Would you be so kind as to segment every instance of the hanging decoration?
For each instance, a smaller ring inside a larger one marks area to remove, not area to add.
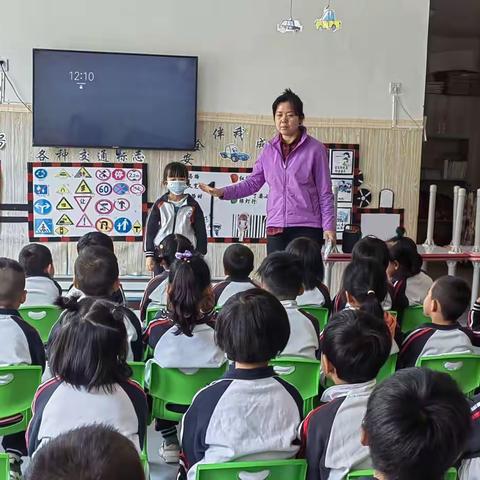
[[[335,10],[330,7],[330,2],[324,9],[322,17],[315,20],[315,26],[317,30],[322,30],[334,32],[342,28],[342,22],[337,19],[336,15]]]
[[[364,187],[360,188],[359,188],[357,192],[354,196],[354,202],[355,206],[357,206],[361,208],[365,208],[369,206],[372,200],[372,194],[370,190]]]
[[[281,23],[277,24],[277,31],[281,33],[297,33],[303,31],[303,26],[300,21],[293,18],[293,0],[290,0],[290,17],[287,19],[282,21]]]

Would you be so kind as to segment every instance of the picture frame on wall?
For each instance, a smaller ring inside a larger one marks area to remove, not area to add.
[[[332,177],[332,186],[337,187],[337,202],[346,202],[350,203],[353,201],[354,179],[352,178],[336,178]]]
[[[334,176],[340,175],[345,175],[350,176],[354,174],[355,154],[355,150],[345,149],[330,149],[330,155],[331,175]]]

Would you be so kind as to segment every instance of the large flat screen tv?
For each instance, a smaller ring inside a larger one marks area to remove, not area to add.
[[[198,57],[94,52],[59,50],[33,49],[33,145],[38,146],[87,147],[189,150],[194,149],[196,138],[197,81]]]

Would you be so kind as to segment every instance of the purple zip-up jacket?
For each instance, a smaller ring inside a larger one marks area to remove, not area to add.
[[[266,182],[269,187],[269,192],[267,204],[267,227],[309,227],[322,228],[326,231],[335,231],[334,210],[334,202],[326,147],[319,141],[307,134],[306,129],[302,127],[302,136],[298,144],[283,162],[279,135],[267,143],[254,165],[252,173],[242,182],[224,187],[223,200],[231,200],[249,196],[257,192]]]

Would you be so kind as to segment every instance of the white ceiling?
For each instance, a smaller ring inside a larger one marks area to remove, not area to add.
[[[430,35],[462,37],[480,37],[480,0],[431,0]]]

